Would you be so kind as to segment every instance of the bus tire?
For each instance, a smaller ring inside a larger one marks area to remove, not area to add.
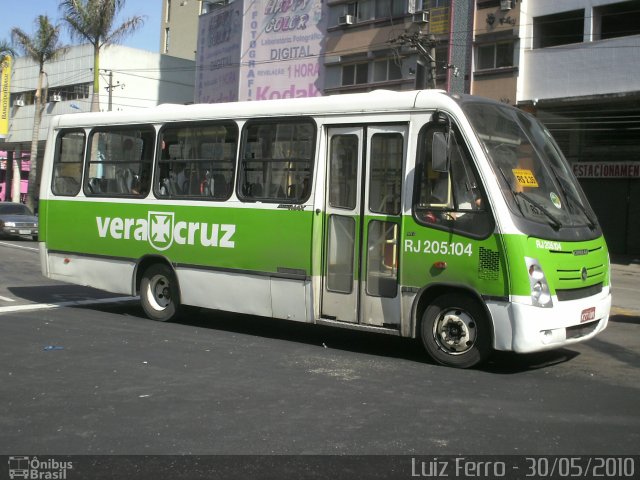
[[[438,297],[428,306],[423,315],[420,330],[421,340],[428,354],[437,362],[446,366],[461,368],[468,368],[478,365],[488,358],[492,350],[491,330],[485,311],[477,301],[468,296],[460,294],[445,294]]]
[[[151,266],[144,271],[141,281],[140,290],[140,297],[142,306],[147,316],[151,319],[159,321],[170,321],[176,318],[180,307],[179,292],[176,276],[173,272],[167,265],[158,263]]]

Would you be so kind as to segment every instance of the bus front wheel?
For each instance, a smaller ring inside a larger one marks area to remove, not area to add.
[[[155,264],[146,269],[141,280],[140,295],[142,307],[149,318],[159,321],[169,321],[175,318],[178,312],[179,306],[179,292],[176,278],[172,270],[167,266],[163,264]]]
[[[481,305],[473,299],[467,296],[459,294],[446,294],[438,297],[428,306],[423,315],[420,330],[421,339],[424,346],[430,356],[439,363],[448,366],[462,368],[469,368],[477,365],[486,360],[491,352],[491,332],[486,315]]]

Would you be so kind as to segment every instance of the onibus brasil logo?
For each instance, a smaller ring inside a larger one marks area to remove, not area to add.
[[[199,244],[205,247],[235,248],[235,243],[233,239],[236,229],[236,225],[230,224],[215,224],[199,222],[176,221],[175,212],[157,212],[149,211],[146,219],[142,218],[96,217],[98,233],[101,238],[109,237],[116,240],[126,240],[147,241],[155,250],[162,251],[169,249],[174,243],[178,245],[194,245]]]
[[[9,474],[9,478],[12,480],[17,478],[37,480],[67,480],[67,470],[73,470],[73,462],[69,461],[60,461],[50,458],[43,460],[37,457],[21,456],[9,456],[8,462]]]

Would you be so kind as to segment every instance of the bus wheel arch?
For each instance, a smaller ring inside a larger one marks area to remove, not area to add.
[[[181,303],[180,289],[176,273],[172,265],[165,258],[157,256],[148,256],[140,260],[136,269],[136,291],[140,296],[141,305],[149,318],[160,321],[170,321],[176,318],[179,314]]]
[[[494,332],[488,309],[477,293],[470,289],[447,285],[438,285],[426,289],[419,295],[414,306],[415,335],[421,342],[428,354],[439,363],[450,367],[469,368],[478,365],[487,359],[492,351]]]

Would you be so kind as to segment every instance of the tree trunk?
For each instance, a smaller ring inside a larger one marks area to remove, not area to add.
[[[42,115],[44,109],[45,101],[42,94],[42,86],[44,74],[41,64],[38,80],[38,85],[35,96],[35,103],[34,122],[31,147],[30,164],[29,179],[27,193],[26,205],[33,211],[37,210],[38,194],[37,176],[38,170],[38,149],[39,133]]]
[[[13,158],[13,171],[11,191],[11,200],[14,202],[20,202],[21,185],[22,152],[19,146],[15,152]]]
[[[95,44],[94,47],[94,63],[93,72],[94,76],[93,81],[93,91],[91,107],[91,112],[100,112],[99,93],[99,56],[100,50],[99,45]]]

